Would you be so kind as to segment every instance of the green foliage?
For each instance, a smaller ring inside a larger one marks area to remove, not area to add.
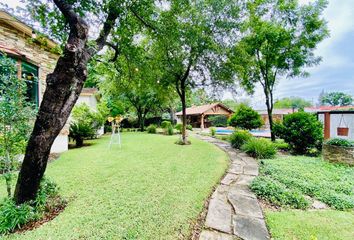
[[[241,149],[251,156],[260,159],[265,159],[272,158],[275,156],[276,152],[276,148],[272,142],[267,139],[261,138],[251,138],[251,139],[247,141],[244,145],[242,145]]]
[[[353,102],[353,98],[351,95],[343,93],[344,92],[327,92],[329,93],[324,93],[320,95],[320,99],[319,100],[321,104],[321,105],[340,106],[347,106],[352,104]]]
[[[273,0],[265,1],[248,1],[245,5],[244,21],[241,28],[243,36],[235,45],[229,58],[242,87],[252,94],[257,84],[261,85],[266,99],[267,110],[271,112],[273,105],[273,91],[276,84],[281,79],[309,75],[306,71],[306,67],[310,67],[319,63],[321,58],[315,56],[314,51],[319,43],[329,35],[325,19],[323,19],[322,14],[327,4],[327,1],[317,1],[306,4],[299,4],[299,1],[287,0],[283,1]],[[272,140],[275,140],[274,134],[272,132]],[[272,122],[270,122],[272,128]]]
[[[290,150],[290,147],[288,143],[287,143],[282,139],[275,139],[277,140],[273,142],[273,143],[276,148],[276,149],[286,151]]]
[[[147,132],[152,134],[156,134],[157,130],[157,126],[153,124],[150,124],[147,128]]]
[[[161,128],[166,129],[170,126],[172,126],[172,123],[169,121],[163,121],[161,124]]]
[[[34,117],[34,106],[27,102],[25,97],[26,89],[26,84],[25,80],[17,78],[17,70],[16,63],[14,60],[0,54],[0,174],[3,174],[7,185],[8,197],[11,197],[11,192],[13,173],[19,167],[18,159],[19,155],[24,153],[27,142],[30,132],[32,129],[32,121]]]
[[[278,109],[283,108],[304,109],[303,108],[312,106],[312,104],[311,102],[306,100],[299,97],[286,97],[275,101],[274,106],[274,108]]]
[[[193,129],[192,125],[188,124],[187,123],[186,129],[192,131],[193,131]]]
[[[172,125],[173,124],[169,125],[168,124],[167,130],[166,134],[167,132],[167,135],[173,135],[174,133],[174,129]]]
[[[354,146],[354,142],[346,139],[338,138],[334,138],[332,139],[331,139],[325,142],[325,144],[329,145],[345,147],[352,147]]]
[[[76,143],[76,147],[80,147],[83,146],[83,142],[85,138],[90,138],[94,136],[95,134],[94,130],[91,125],[86,122],[72,122],[70,125],[70,127],[69,132],[70,130],[69,137],[72,138]]]
[[[338,165],[326,162],[319,158],[299,156],[297,157],[291,156],[293,157],[285,157],[263,160],[260,170],[260,175],[271,179],[282,184],[288,189],[292,190],[319,200],[334,208],[341,210],[350,209],[354,209],[354,191],[352,187],[352,184],[354,180],[354,169],[348,166]]]
[[[182,133],[183,124],[179,123],[175,125],[175,129],[178,130],[179,133]]]
[[[94,137],[99,129],[101,128],[106,121],[107,118],[109,113],[109,109],[108,109],[106,104],[103,102],[98,105],[98,110],[97,112],[93,110],[85,103],[83,103],[79,105],[74,107],[72,111],[72,116],[75,122],[79,123],[82,127],[85,126],[85,128],[89,125],[92,129],[92,135],[89,137]]]
[[[17,205],[12,198],[7,198],[3,199],[0,203],[0,235],[6,234],[12,231],[17,228],[18,228],[31,221],[39,220],[48,209],[48,204],[51,204],[52,200],[58,196],[58,189],[57,185],[53,182],[45,178],[44,177],[40,184],[40,188],[36,198],[33,202],[29,202]]]
[[[231,134],[229,138],[232,146],[233,147],[237,149],[240,149],[242,145],[248,141],[252,138],[252,134],[245,130],[236,130],[235,132]]]
[[[212,127],[208,130],[210,130],[211,137],[212,135],[214,137],[216,134],[216,128],[214,127]]]
[[[209,116],[208,119],[211,123],[212,126],[217,127],[226,127],[228,122],[228,120],[227,116],[223,115],[216,115],[214,116]]]
[[[290,145],[290,147],[295,153],[300,154],[304,154],[309,153],[309,150],[314,148],[321,149],[323,140],[323,130],[322,123],[312,114],[304,112],[297,112],[292,114],[286,115],[282,123],[275,123],[273,130],[275,135],[281,138]]]
[[[261,176],[256,178],[251,185],[251,190],[260,198],[268,201],[276,205],[286,207],[300,209],[305,209],[309,207],[310,203],[300,192],[288,189],[282,184],[268,177]]]
[[[236,112],[232,115],[228,121],[229,125],[239,128],[243,129],[247,129],[249,130],[258,128],[262,126],[263,122],[261,116],[254,110],[250,107],[244,104],[241,104],[238,108]]]

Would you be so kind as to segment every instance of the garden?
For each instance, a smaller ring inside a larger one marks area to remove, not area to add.
[[[193,144],[185,148],[174,143],[178,138],[174,136],[153,135],[144,133],[137,133],[123,132],[122,137],[122,148],[109,149],[109,136],[94,140],[87,140],[91,145],[87,147],[73,149],[61,155],[59,159],[49,163],[46,177],[57,183],[61,196],[66,200],[66,206],[64,211],[51,221],[33,230],[21,234],[17,233],[6,236],[5,239],[121,239],[153,239],[157,236],[167,239],[175,239],[188,238],[191,233],[191,228],[202,210],[206,199],[212,191],[213,187],[223,175],[228,163],[226,154],[212,145],[193,138],[191,140]],[[1,206],[0,224],[2,232],[4,225],[3,213],[10,210]],[[20,218],[24,218],[25,210],[13,215],[12,222],[16,222]],[[0,197],[3,198],[7,195],[2,181],[0,192]]]
[[[248,119],[247,124],[258,121],[260,117],[251,109],[243,110],[239,108],[229,121],[233,124],[232,119],[239,119],[233,125],[237,128],[232,135],[217,135],[212,128],[209,135],[228,142],[235,148],[242,150],[252,157],[258,159],[260,170],[259,176],[255,178],[251,184],[250,188],[256,195],[260,201],[265,215],[266,223],[273,239],[351,239],[353,235],[354,203],[354,169],[351,165],[351,161],[341,161],[339,150],[352,151],[353,141],[340,138],[334,138],[323,142],[322,125],[313,114],[307,113],[301,111],[285,116],[283,122],[276,122],[273,127],[274,134],[278,137],[273,143],[270,139],[253,137],[249,130],[257,125],[249,126],[244,124],[243,118]],[[334,153],[334,161],[331,152],[332,147],[336,149]],[[351,157],[345,152],[346,159]],[[322,147],[325,154],[321,152]]]

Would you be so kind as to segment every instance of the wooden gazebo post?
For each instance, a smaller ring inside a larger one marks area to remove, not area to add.
[[[204,130],[204,113],[202,113],[201,116],[201,130]]]

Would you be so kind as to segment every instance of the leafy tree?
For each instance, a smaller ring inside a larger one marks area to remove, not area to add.
[[[310,107],[312,106],[311,102],[308,101],[299,97],[287,97],[275,101],[274,106],[274,108],[278,109],[281,108],[289,108],[298,109],[302,109],[306,107]]]
[[[352,104],[353,102],[353,98],[351,95],[343,93],[344,92],[328,92],[330,93],[325,93],[321,95],[319,100],[321,105],[340,106],[348,106]]]
[[[238,108],[236,112],[230,117],[229,121],[229,125],[239,128],[244,129],[250,130],[254,129],[259,128],[263,125],[263,121],[259,113],[257,112],[247,105],[241,104]]]
[[[26,100],[25,94],[26,92],[26,85],[25,81],[17,78],[17,73],[16,62],[11,59],[4,56],[0,56],[0,173],[5,178],[8,196],[11,197],[11,191],[13,174],[17,169],[19,158],[18,160],[19,155],[24,153],[26,144],[29,136],[29,129],[31,129],[31,121],[34,116],[34,112],[33,107]]]
[[[282,123],[276,123],[274,127],[274,131],[275,135],[283,139],[287,143],[288,143],[293,151],[298,154],[304,154],[308,153],[313,148],[321,149],[323,140],[323,130],[322,123],[317,119],[315,115],[309,113],[303,112],[297,112],[292,114],[286,115]]]
[[[35,199],[42,178],[46,168],[50,149],[56,137],[64,126],[76,101],[80,94],[88,73],[87,64],[106,46],[117,50],[118,42],[109,42],[111,33],[119,31],[125,31],[129,34],[131,22],[135,26],[142,16],[150,18],[155,5],[153,0],[126,1],[122,0],[116,1],[111,0],[103,1],[81,0],[25,0],[27,12],[47,30],[49,36],[59,39],[63,47],[62,53],[58,60],[53,73],[49,74],[46,80],[47,84],[31,136],[28,143],[24,160],[19,175],[14,196],[17,204]],[[99,33],[90,31],[90,25],[100,29]],[[91,33],[96,33],[97,37],[91,36]]]
[[[234,47],[232,54],[230,54],[230,59],[233,64],[236,75],[243,87],[250,92],[253,92],[256,84],[260,84],[264,92],[269,119],[272,140],[274,141],[273,124],[272,114],[273,110],[273,94],[277,81],[282,78],[290,78],[298,76],[306,76],[305,67],[313,66],[319,63],[321,59],[314,56],[314,51],[318,43],[328,36],[328,32],[325,20],[320,16],[326,6],[326,1],[320,0],[304,5],[300,5],[297,0],[249,0],[245,6],[245,20],[243,26],[241,39]]]
[[[180,99],[182,107],[182,125],[183,123],[181,143],[186,144],[188,143],[186,135],[186,110],[187,104],[186,93],[197,86],[207,85],[220,86],[224,86],[232,80],[229,76],[227,71],[222,68],[226,58],[226,50],[229,44],[233,41],[234,31],[237,29],[239,21],[239,3],[232,1],[185,1],[173,0],[169,2],[168,9],[161,12],[154,26],[150,27],[153,40],[154,55],[158,60],[165,73],[161,83],[174,87]]]

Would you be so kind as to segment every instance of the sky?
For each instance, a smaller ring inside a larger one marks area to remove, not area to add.
[[[322,57],[322,62],[318,65],[308,69],[310,76],[306,78],[281,79],[276,87],[274,94],[275,98],[279,98],[293,96],[301,97],[311,101],[316,104],[321,91],[329,92],[332,91],[341,91],[349,94],[354,95],[354,5],[354,0],[329,0],[328,6],[324,13],[324,17],[327,21],[330,32],[330,37],[321,42],[315,52],[316,55]],[[258,87],[255,93],[250,99],[253,106],[258,109],[265,108],[263,93]],[[20,0],[2,0],[2,2],[7,4],[12,7],[16,7],[20,4]],[[298,0],[302,3],[307,3],[314,0]],[[226,94],[223,98],[229,98],[232,94]]]

